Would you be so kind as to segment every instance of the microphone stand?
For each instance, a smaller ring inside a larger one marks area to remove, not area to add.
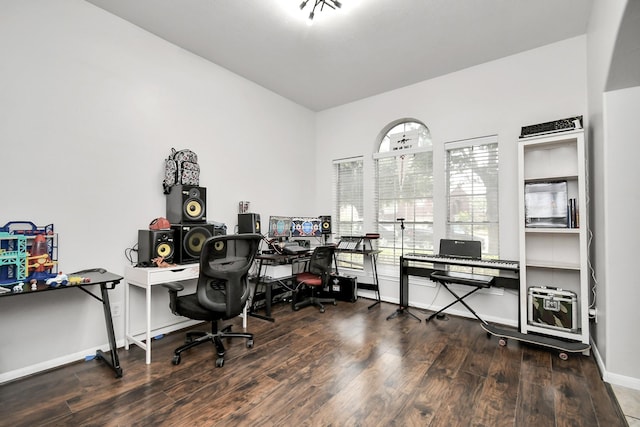
[[[400,221],[401,233],[401,242],[400,275],[400,289],[399,306],[397,310],[389,316],[388,316],[386,320],[394,318],[405,313],[411,316],[420,322],[422,320],[416,316],[408,310],[408,277],[403,280],[402,267],[404,260],[404,235],[405,223],[404,225],[405,218],[397,218],[397,221]]]

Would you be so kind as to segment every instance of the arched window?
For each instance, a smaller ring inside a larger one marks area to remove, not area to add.
[[[377,246],[381,251],[378,259],[381,264],[398,264],[399,258],[405,247],[414,252],[425,253],[433,251],[433,157],[431,135],[426,125],[414,119],[402,119],[388,125],[380,135],[378,149],[374,155],[376,178],[376,195],[375,199],[378,231],[381,236]]]

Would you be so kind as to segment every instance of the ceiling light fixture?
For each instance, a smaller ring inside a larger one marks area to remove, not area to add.
[[[318,6],[320,6],[320,11],[322,11],[325,5],[333,9],[338,9],[342,7],[342,3],[337,0],[311,0],[311,3],[313,3],[313,6],[309,15],[308,20],[312,21],[315,15],[315,11]],[[309,2],[309,0],[303,0],[300,5],[300,9],[303,10]]]

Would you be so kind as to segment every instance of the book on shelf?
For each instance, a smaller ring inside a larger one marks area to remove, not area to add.
[[[570,197],[567,209],[568,209],[568,228],[579,228],[579,216],[577,199]]]
[[[525,183],[525,227],[567,228],[570,224],[570,217],[569,213],[566,181],[551,181],[547,182],[529,182]]]

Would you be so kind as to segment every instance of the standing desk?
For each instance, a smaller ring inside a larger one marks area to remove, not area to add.
[[[31,284],[25,282],[22,292],[10,292],[0,293],[0,297],[7,297],[21,295],[30,295],[43,292],[74,288],[78,288],[97,300],[102,302],[106,326],[110,347],[109,355],[98,349],[96,352],[96,359],[104,361],[115,373],[116,378],[122,377],[123,373],[118,357],[109,299],[108,290],[114,289],[117,284],[122,280],[122,276],[117,275],[100,268],[80,271],[70,275],[73,276],[81,276],[88,279],[90,282],[71,285],[61,285],[54,287],[47,285],[43,282],[38,282],[35,290],[31,290]],[[101,297],[99,297],[85,288],[96,285],[100,285]]]
[[[379,234],[367,234],[363,236],[342,236],[336,248],[336,253],[342,253],[359,254],[365,257],[370,257],[374,283],[374,291],[376,295],[376,301],[368,307],[370,309],[381,303],[379,288],[379,282],[377,268],[377,256],[381,251],[373,248],[372,240],[375,240],[379,238]],[[337,267],[337,261],[336,264],[336,271],[338,274]]]
[[[125,304],[125,349],[128,350],[131,343],[135,344],[145,350],[145,356],[146,364],[151,364],[151,346],[154,329],[151,324],[151,306],[152,288],[159,285],[169,282],[176,282],[193,280],[199,278],[199,263],[186,264],[169,267],[141,267],[127,266],[125,272],[125,290],[124,294]],[[130,292],[131,286],[144,289],[145,291],[145,305],[146,325],[144,334],[142,338],[137,338],[140,334],[134,334],[131,330],[131,322],[130,315],[131,305]],[[193,325],[201,323],[201,321],[190,320],[185,322],[180,327]],[[247,327],[246,305],[243,314],[243,328]]]

